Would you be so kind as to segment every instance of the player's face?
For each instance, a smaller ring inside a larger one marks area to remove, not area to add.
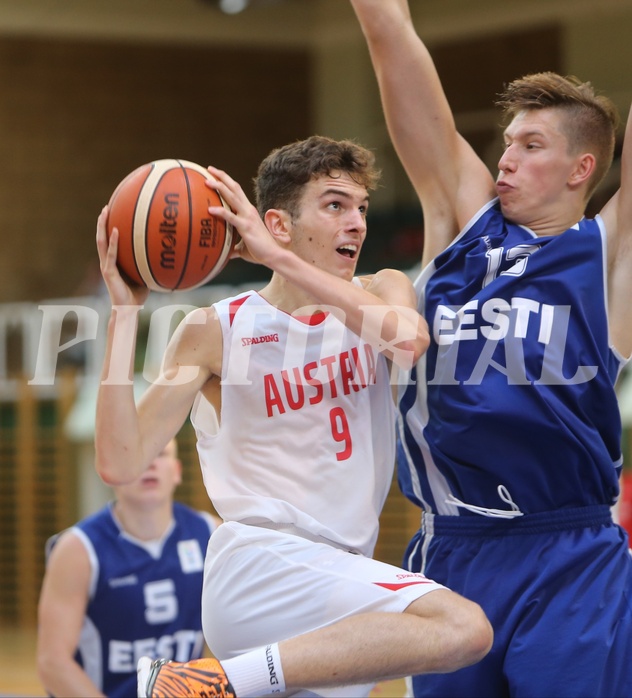
[[[314,179],[307,184],[299,205],[299,212],[292,222],[292,236],[291,249],[303,259],[339,277],[351,279],[355,272],[360,251],[366,235],[366,218],[369,197],[365,187],[357,183],[346,173],[334,173],[330,176],[322,176]]]
[[[124,497],[133,498],[137,504],[140,500],[147,501],[161,501],[171,497],[175,488],[181,481],[181,464],[177,457],[174,442],[171,442],[150,464],[141,476],[131,484],[120,487],[118,493],[119,498]]]
[[[568,194],[570,177],[575,167],[578,157],[570,153],[568,141],[562,129],[562,115],[554,109],[520,111],[504,132],[505,150],[498,163],[499,173],[496,186],[503,213],[510,221],[536,229],[544,226],[558,214],[560,198]]]

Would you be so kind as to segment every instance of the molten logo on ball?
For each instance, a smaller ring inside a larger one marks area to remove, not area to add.
[[[166,159],[152,162],[138,168],[128,175],[116,188],[109,202],[108,236],[114,227],[119,230],[118,265],[123,275],[132,283],[158,291],[188,290],[203,285],[219,274],[226,264],[235,243],[232,227],[221,219],[210,216],[207,209],[211,206],[227,206],[220,196],[204,184],[212,177],[204,167],[185,160]]]
[[[160,266],[164,269],[175,270],[175,251],[177,239],[177,229],[179,198],[178,194],[174,193],[167,193],[164,198],[164,202],[163,219],[160,225],[159,230],[162,236],[162,251],[160,257]]]

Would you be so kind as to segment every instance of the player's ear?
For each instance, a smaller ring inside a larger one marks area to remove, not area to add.
[[[289,244],[291,240],[291,216],[289,212],[282,209],[269,209],[264,216],[264,221],[268,229],[274,238],[281,244]]]
[[[590,178],[594,172],[596,164],[596,160],[594,155],[590,153],[585,153],[577,157],[575,169],[570,173],[569,183],[571,187],[576,188],[586,183]]]

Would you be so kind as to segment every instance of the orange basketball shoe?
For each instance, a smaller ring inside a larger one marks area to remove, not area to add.
[[[138,698],[236,698],[234,690],[220,664],[216,659],[204,658],[182,663],[161,659],[152,660],[148,657],[143,657],[138,661],[137,675]]]

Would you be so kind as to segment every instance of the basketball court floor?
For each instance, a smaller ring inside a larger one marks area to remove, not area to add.
[[[34,697],[47,696],[37,677],[35,658],[36,635],[34,630],[28,630],[0,627],[0,696],[23,696]]]

